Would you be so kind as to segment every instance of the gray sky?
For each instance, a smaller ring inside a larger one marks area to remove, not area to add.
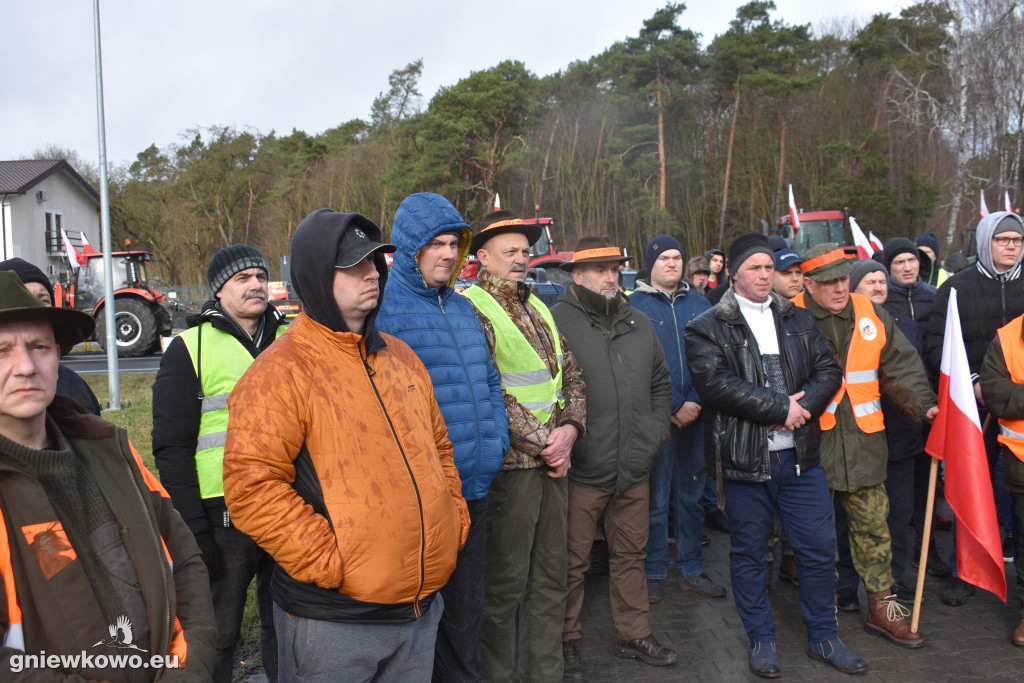
[[[178,0],[174,2],[100,0],[108,161],[112,164],[129,162],[152,143],[162,148],[183,142],[182,134],[190,128],[223,125],[288,135],[293,128],[314,134],[355,118],[367,119],[373,99],[387,87],[388,74],[421,57],[425,61],[420,85],[424,108],[437,89],[507,59],[521,60],[538,77],[554,73],[576,60],[586,60],[617,41],[637,34],[644,20],[665,4],[665,0],[518,0],[502,3],[456,0],[329,1],[325,0]],[[0,86],[0,159],[20,159],[51,143],[74,150],[86,161],[98,161],[92,3],[87,0],[6,0],[0,61],[5,67]],[[876,12],[896,13],[910,2],[897,0],[849,0],[842,4],[810,0],[777,0],[773,19],[814,28],[855,21],[862,26]],[[678,23],[703,34],[705,42],[725,31],[742,1],[692,0]]]

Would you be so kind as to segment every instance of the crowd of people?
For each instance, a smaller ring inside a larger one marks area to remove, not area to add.
[[[899,647],[919,648],[927,638],[906,621],[915,597],[909,572],[926,527],[927,429],[938,413],[936,391],[949,291],[956,288],[966,348],[985,435],[1006,559],[1019,558],[1019,530],[1024,522],[1024,221],[1010,212],[991,213],[977,226],[978,261],[953,274],[942,266],[936,237],[892,238],[873,260],[854,260],[837,244],[822,244],[800,255],[779,239],[753,233],[688,260],[678,239],[658,234],[646,245],[645,269],[628,295],[618,283],[625,252],[603,235],[584,235],[563,267],[572,279],[550,309],[530,291],[527,262],[541,229],[504,210],[488,214],[474,231],[448,199],[420,192],[400,203],[387,244],[378,225],[360,214],[318,209],[299,224],[289,247],[294,288],[304,310],[290,326],[268,300],[269,264],[257,248],[239,244],[219,250],[208,266],[209,301],[165,350],[153,388],[153,450],[160,481],[147,471],[123,429],[100,418],[97,398],[58,358],[93,331],[89,315],[52,306],[53,290],[42,271],[16,258],[0,266],[0,663],[16,680],[38,677],[42,668],[74,679],[231,681],[248,588],[255,578],[263,666],[270,681],[587,681],[583,604],[594,542],[606,542],[615,655],[653,666],[676,666],[680,656],[653,636],[648,620],[671,576],[680,589],[713,601],[732,593],[749,644],[748,669],[766,679],[782,675],[768,591],[780,545],[779,575],[798,586],[808,656],[851,675],[870,666],[839,640],[835,609],[859,612],[861,591],[868,601],[864,629]],[[961,606],[976,589],[958,576],[955,550],[949,563],[931,551],[925,569],[947,579],[941,595],[946,605]],[[705,527],[730,534],[729,582],[704,570]],[[452,287],[470,253],[481,262],[476,283],[459,294]],[[168,656],[165,666],[124,666],[114,653]],[[1024,647],[1024,580],[1017,581],[1021,620],[1010,641]]]

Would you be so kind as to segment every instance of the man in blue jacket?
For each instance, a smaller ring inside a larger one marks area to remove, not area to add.
[[[407,197],[398,208],[392,228],[392,240],[397,249],[376,322],[379,330],[395,335],[411,346],[429,371],[439,406],[446,422],[471,519],[470,532],[448,584],[441,591],[445,604],[436,640],[433,679],[445,681],[475,681],[480,679],[479,633],[483,606],[487,492],[509,446],[507,418],[498,374],[473,305],[451,288],[468,254],[473,231],[452,204],[439,194],[419,193]]]
[[[704,429],[699,398],[691,381],[685,357],[684,330],[689,322],[710,307],[708,301],[683,280],[684,256],[682,246],[675,238],[659,234],[647,245],[645,262],[651,271],[650,280],[638,280],[636,289],[630,297],[631,305],[648,316],[663,347],[672,379],[672,395],[671,438],[657,451],[650,479],[650,524],[646,563],[649,602],[656,603],[662,599],[664,582],[671,560],[668,556],[668,521],[670,501],[674,508],[675,563],[679,574],[679,588],[710,597],[725,597],[726,589],[704,573],[702,547],[704,512],[699,502],[704,484],[703,474],[694,478],[703,468]]]

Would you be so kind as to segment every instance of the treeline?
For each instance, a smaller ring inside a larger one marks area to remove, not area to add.
[[[126,238],[155,252],[154,275],[181,284],[203,282],[207,261],[217,249],[237,241],[257,245],[274,261],[287,252],[291,234],[304,216],[319,207],[362,212],[388,230],[397,205],[409,192],[432,191],[448,196],[473,224],[490,209],[498,192],[504,206],[523,216],[553,216],[565,248],[583,233],[605,233],[637,254],[654,233],[674,233],[690,255],[773,221],[786,211],[786,186],[792,183],[799,206],[807,210],[849,207],[862,226],[885,238],[932,230],[959,248],[963,230],[976,223],[980,191],[986,191],[989,205],[1001,207],[1004,190],[1021,203],[1022,126],[1024,122],[1024,13],[1018,0],[951,0],[916,4],[895,16],[877,15],[865,26],[836,25],[815,37],[809,28],[774,18],[774,3],[756,1],[739,8],[729,28],[702,48],[697,35],[687,29],[684,4],[670,4],[655,13],[636,34],[550,77],[538,78],[518,62],[504,62],[441,89],[423,109],[418,85],[422,60],[395,71],[365,120],[349,121],[315,136],[296,130],[285,136],[229,128],[193,129],[189,144],[144,150],[131,165],[111,174],[112,222],[116,240]]]

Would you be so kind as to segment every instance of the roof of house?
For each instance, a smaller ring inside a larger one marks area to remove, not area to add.
[[[26,194],[33,187],[49,176],[62,171],[76,184],[99,206],[100,198],[98,193],[85,179],[81,177],[67,161],[62,159],[52,159],[50,160],[22,160],[0,161],[0,194]]]

